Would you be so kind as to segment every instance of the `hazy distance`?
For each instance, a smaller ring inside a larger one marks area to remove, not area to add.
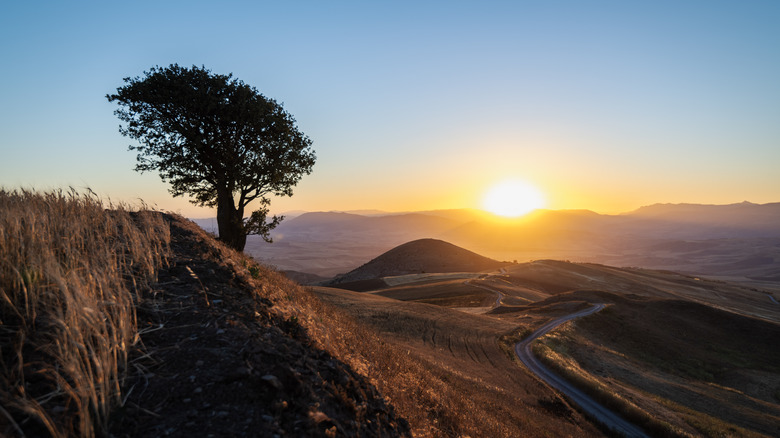
[[[752,282],[780,282],[780,203],[763,204],[741,203],[725,205],[675,204],[656,204],[618,215],[604,215],[585,210],[538,210],[517,219],[506,219],[474,209],[444,210],[398,213],[365,212],[361,214],[340,212],[308,212],[285,220],[272,234],[275,243],[269,244],[250,235],[246,251],[260,261],[283,270],[298,271],[328,277],[347,272],[398,245],[420,238],[440,239],[498,260],[521,262],[546,258],[660,269]],[[199,218],[198,223],[205,228],[213,227],[213,220]]]

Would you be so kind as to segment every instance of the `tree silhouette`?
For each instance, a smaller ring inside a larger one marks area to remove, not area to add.
[[[292,189],[304,174],[310,174],[315,161],[310,139],[298,130],[294,118],[275,101],[262,95],[254,88],[229,75],[213,74],[204,67],[185,68],[173,64],[165,68],[153,67],[141,77],[124,78],[125,85],[117,88],[117,92],[106,96],[109,102],[118,102],[119,108],[114,112],[124,124],[119,126],[120,133],[139,142],[128,149],[138,151],[136,171],[157,170],[163,180],[170,183],[173,196],[189,194],[196,205],[216,207],[220,240],[242,252],[248,234],[258,234],[270,242],[269,233],[284,218],[279,216],[267,219],[270,202],[269,195],[292,196]],[[244,219],[245,207],[253,201],[259,201],[260,208]]]

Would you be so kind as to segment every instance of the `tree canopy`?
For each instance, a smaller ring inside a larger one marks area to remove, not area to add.
[[[259,234],[269,242],[269,233],[283,218],[275,216],[268,222],[269,195],[292,196],[294,187],[304,175],[310,174],[316,159],[310,139],[298,130],[295,119],[277,102],[260,94],[258,90],[231,76],[215,74],[203,67],[185,68],[175,64],[165,68],[153,67],[142,76],[124,79],[125,85],[106,98],[120,106],[114,113],[124,124],[119,127],[121,134],[140,142],[128,148],[138,152],[136,171],[158,171],[162,179],[170,183],[170,192],[175,196],[190,195],[196,205],[216,207],[220,238],[236,249],[243,250],[247,234]],[[261,207],[244,219],[245,206],[257,200]]]

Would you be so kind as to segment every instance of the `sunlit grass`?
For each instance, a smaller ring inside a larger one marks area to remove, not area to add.
[[[68,436],[92,436],[105,434],[111,409],[122,402],[121,384],[127,360],[128,349],[138,340],[134,307],[148,283],[154,279],[168,252],[169,232],[160,215],[147,211],[131,213],[118,205],[108,212],[100,200],[72,192],[37,193],[29,191],[8,191],[0,190],[0,346],[0,434]]]
[[[567,344],[561,338],[564,334],[558,332],[549,334],[534,343],[532,347],[534,354],[547,366],[583,391],[599,403],[619,414],[626,419],[652,433],[652,436],[663,437],[688,437],[688,434],[665,421],[654,417],[631,401],[612,390],[597,378],[586,371],[572,358],[568,355]]]

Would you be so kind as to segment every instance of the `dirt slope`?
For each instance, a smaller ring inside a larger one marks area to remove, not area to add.
[[[296,316],[284,317],[266,292],[275,285],[257,278],[264,274],[251,267],[242,270],[237,255],[217,244],[191,222],[168,216],[171,229],[172,258],[169,267],[162,271],[152,297],[139,306],[138,322],[145,350],[131,361],[132,376],[126,383],[128,398],[114,416],[112,434],[117,437],[182,436],[410,436],[409,424],[396,416],[393,409],[366,379],[326,352],[315,348]]]

